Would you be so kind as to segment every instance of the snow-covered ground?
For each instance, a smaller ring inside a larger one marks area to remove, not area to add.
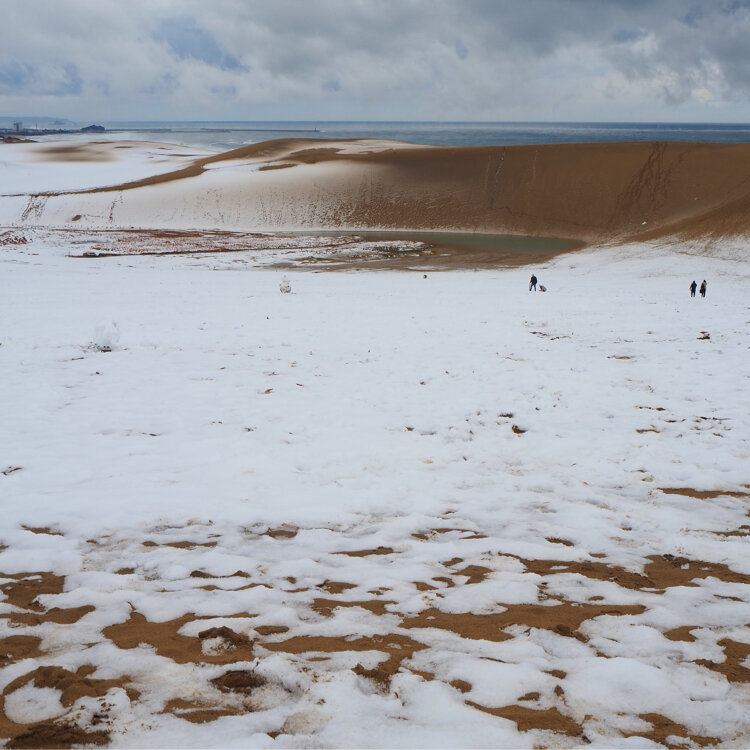
[[[114,146],[111,142],[83,140],[79,137],[75,139],[54,141],[7,144],[0,148],[0,196],[88,189],[142,179],[182,168],[200,157],[210,156],[212,152],[170,144],[130,141],[119,141]]]
[[[321,273],[285,269],[293,293],[279,293],[282,273],[214,256],[71,258],[70,238],[26,232],[29,243],[0,245],[0,471],[2,505],[0,639],[6,654],[0,683],[7,719],[0,726],[4,738],[27,731],[48,744],[63,723],[78,742],[106,740],[119,747],[641,747],[707,744],[745,748],[750,742],[750,558],[747,553],[750,491],[750,274],[746,263],[642,245],[570,253],[540,267],[477,271]],[[688,297],[691,279],[708,279],[707,299]],[[532,270],[550,291],[528,293]]]

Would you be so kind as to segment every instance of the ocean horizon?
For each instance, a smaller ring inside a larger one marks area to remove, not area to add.
[[[165,141],[181,145],[224,151],[267,140],[290,137],[316,138],[329,140],[371,138],[392,140],[423,145],[448,146],[500,146],[598,142],[663,141],[750,143],[750,124],[732,123],[548,122],[468,122],[332,121],[296,121],[290,120],[268,121],[96,121],[107,129],[106,138]],[[43,139],[75,138],[79,136],[47,136]]]

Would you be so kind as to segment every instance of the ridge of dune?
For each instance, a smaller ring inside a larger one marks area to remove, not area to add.
[[[323,161],[329,161],[338,158],[370,155],[383,148],[404,150],[430,147],[367,139],[330,142],[330,145],[320,146],[321,141],[313,139],[282,139],[248,145],[210,156],[198,158],[185,167],[113,185],[76,190],[52,191],[36,193],[41,196],[96,193],[135,189],[165,182],[171,182],[201,175],[209,166],[230,162],[242,163],[248,166],[258,164],[260,170],[280,168],[297,164],[312,164]],[[364,150],[363,145],[370,145],[371,150]],[[352,150],[345,150],[348,143]]]
[[[327,141],[294,138],[264,142],[197,159],[177,169],[118,184],[61,192],[45,192],[0,199],[0,222],[12,225],[111,228],[268,230],[311,229],[366,229],[441,230],[558,237],[591,243],[676,236],[690,238],[750,235],[750,144],[721,144],[666,142],[593,143],[495,147],[434,147],[373,140]]]

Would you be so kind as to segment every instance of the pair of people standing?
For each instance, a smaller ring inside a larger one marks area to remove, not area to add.
[[[707,283],[705,279],[701,282],[700,289],[699,289],[701,297],[705,298],[707,290]],[[697,284],[694,279],[690,286],[691,297],[695,297],[696,287],[697,289]]]

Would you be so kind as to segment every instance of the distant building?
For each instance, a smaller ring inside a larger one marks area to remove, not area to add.
[[[23,128],[23,122],[18,121],[20,122],[13,122],[13,128],[15,132],[19,132],[24,129]]]

